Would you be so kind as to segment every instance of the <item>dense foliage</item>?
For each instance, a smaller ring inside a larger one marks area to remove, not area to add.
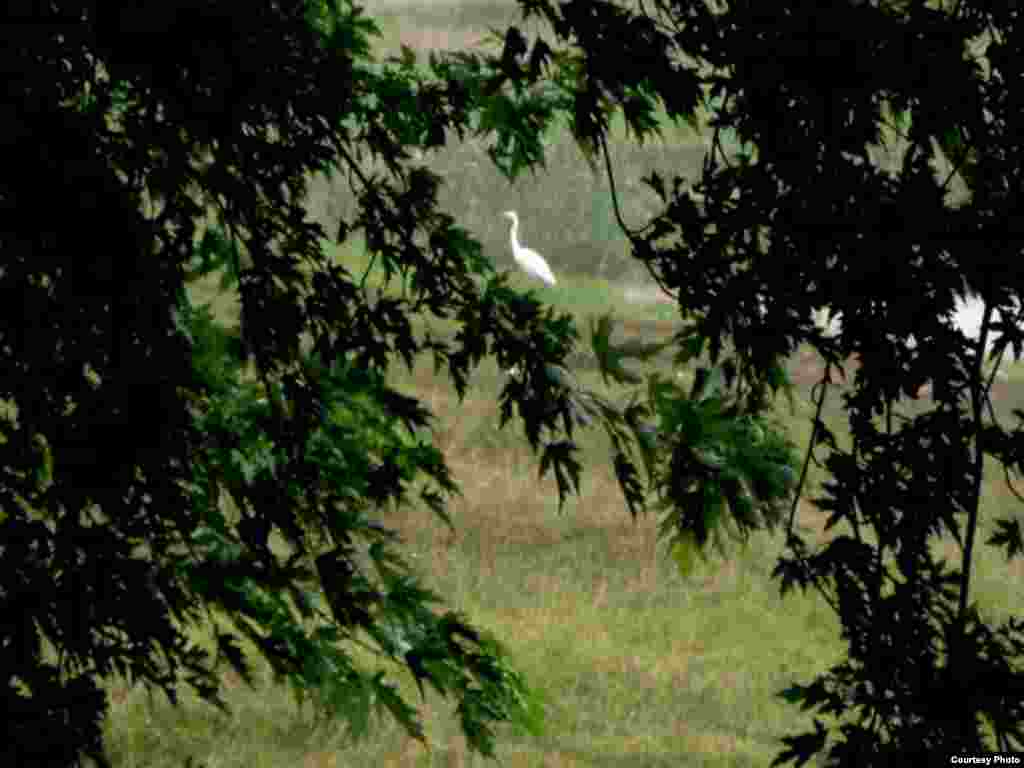
[[[385,386],[382,373],[394,355],[407,362],[427,350],[463,390],[468,372],[485,354],[558,362],[571,344],[571,326],[494,279],[483,294],[476,283],[485,267],[477,245],[434,207],[437,178],[406,166],[408,147],[433,147],[468,123],[467,100],[456,84],[422,83],[409,63],[374,64],[367,53],[372,23],[351,6],[336,13],[320,3],[162,3],[142,5],[71,3],[6,7],[0,27],[3,69],[11,75],[3,108],[0,289],[6,314],[0,334],[4,412],[0,450],[0,591],[5,765],[60,765],[103,756],[100,725],[106,706],[99,679],[116,672],[164,691],[173,702],[181,679],[219,705],[216,660],[249,677],[237,638],[248,637],[281,677],[362,732],[371,708],[389,712],[420,737],[416,714],[381,670],[358,668],[345,648],[360,633],[381,655],[456,700],[469,745],[490,754],[495,721],[533,722],[525,689],[495,641],[451,612],[437,614],[371,513],[377,505],[405,499],[416,479],[427,505],[439,512],[454,487],[435,449],[416,438],[429,417],[419,404]],[[361,198],[358,217],[341,225],[340,241],[358,232],[388,270],[401,271],[413,289],[406,300],[369,296],[357,277],[328,262],[320,245],[325,233],[304,215],[304,188],[311,173],[331,167],[348,177]],[[185,279],[214,269],[236,280],[242,301],[242,349],[187,300]],[[468,329],[454,342],[414,339],[408,315],[421,310],[458,319]],[[547,409],[524,402],[521,411],[534,438],[566,405],[545,391]],[[266,398],[239,379],[240,351],[253,354]],[[217,641],[216,659],[187,640],[188,626],[203,626]],[[287,544],[288,556],[270,550],[271,535]],[[380,160],[382,171],[367,172],[366,158]]]
[[[450,525],[444,505],[457,489],[429,435],[430,415],[418,401],[388,387],[384,373],[396,359],[407,365],[427,353],[463,395],[472,369],[488,356],[519,371],[501,393],[502,424],[518,415],[543,471],[555,474],[561,502],[580,483],[573,429],[599,421],[613,438],[615,471],[634,515],[648,495],[633,460],[639,446],[652,488],[666,484],[661,439],[652,432],[650,406],[623,407],[577,387],[563,361],[577,338],[570,318],[510,289],[466,232],[436,206],[439,179],[412,158],[468,131],[499,136],[491,157],[512,174],[540,158],[540,133],[556,112],[547,106],[528,116],[505,71],[513,59],[483,64],[471,55],[432,60],[429,74],[408,53],[383,63],[369,55],[374,25],[357,8],[316,2],[217,4],[187,2],[137,6],[66,2],[30,8],[15,4],[3,13],[1,57],[10,78],[4,117],[0,291],[3,295],[0,472],[0,639],[5,667],[3,749],[9,764],[74,764],[86,755],[104,762],[101,725],[107,703],[101,682],[115,673],[164,692],[173,703],[182,680],[220,708],[220,663],[252,680],[240,639],[245,637],[294,692],[365,733],[370,711],[387,712],[422,740],[420,720],[383,669],[364,669],[349,653],[355,643],[455,700],[469,748],[492,756],[495,722],[539,727],[539,705],[494,638],[455,614],[430,608],[441,599],[423,588],[397,551],[395,534],[379,522],[379,509],[417,499]],[[651,390],[697,448],[714,455],[700,472],[712,500],[728,500],[750,526],[755,504],[778,519],[792,457],[778,435],[760,444],[758,420],[729,414],[716,386],[702,386],[690,402],[671,386]],[[340,174],[359,200],[356,212],[327,234],[305,210],[308,181],[317,172]],[[377,291],[324,255],[327,236],[344,245],[359,239],[376,264],[406,287],[399,295]],[[193,306],[185,285],[214,275],[241,299],[240,327],[221,328],[208,306]],[[613,345],[606,319],[591,339],[608,376],[633,381],[622,360],[649,356],[651,349]],[[456,321],[454,340],[414,334],[411,319],[417,313]],[[195,630],[213,639],[215,655],[192,642]],[[256,381],[241,374],[252,363]]]
[[[1019,14],[981,4],[852,3],[821,10],[785,3],[767,16],[754,4],[529,2],[522,7],[550,22],[555,39],[532,42],[511,28],[500,55],[448,54],[420,70],[411,54],[377,63],[368,52],[374,25],[354,7],[320,2],[107,4],[65,2],[5,9],[0,37],[9,95],[3,106],[0,293],[7,319],[0,325],[0,602],[4,676],[3,754],[9,764],[73,764],[86,754],[102,761],[103,677],[117,672],[174,696],[181,679],[218,705],[217,661],[250,674],[237,640],[248,637],[281,679],[363,733],[371,709],[386,710],[421,738],[418,716],[382,670],[362,669],[347,651],[355,641],[454,699],[470,747],[492,755],[495,722],[540,723],[536,703],[495,639],[452,612],[436,613],[374,511],[418,496],[440,518],[455,487],[426,430],[431,417],[420,403],[386,385],[386,366],[428,353],[463,393],[471,370],[488,355],[517,370],[500,396],[503,421],[518,415],[563,498],[580,479],[572,431],[595,422],[611,435],[617,476],[634,515],[654,495],[680,567],[731,521],[739,535],[787,521],[790,554],[778,564],[782,587],[818,588],[838,611],[850,658],[788,698],[847,719],[829,751],[842,765],[887,765],[905,753],[1022,748],[1021,621],[988,627],[969,599],[984,456],[1024,469],[1023,433],[986,419],[982,349],[1024,344],[1015,322],[1024,288],[1018,208],[1023,114],[1011,86],[1020,81]],[[616,110],[639,139],[657,129],[659,108],[687,122],[707,106],[717,131],[734,130],[745,150],[729,157],[716,140],[699,180],[648,178],[665,212],[630,235],[634,254],[697,321],[676,339],[615,346],[608,318],[596,323],[589,339],[606,376],[647,387],[625,408],[577,385],[564,362],[577,337],[571,320],[510,289],[466,232],[435,205],[439,179],[410,157],[470,133],[492,138],[491,159],[509,176],[543,161],[543,131],[564,116],[595,168]],[[829,361],[820,404],[834,369],[859,356],[854,393],[845,399],[854,447],[842,449],[817,417],[804,468],[824,446],[831,479],[818,503],[845,532],[814,553],[793,529],[793,448],[766,421],[767,393],[787,386],[781,360],[806,341]],[[358,200],[357,212],[329,234],[310,221],[303,203],[310,174],[331,171],[347,180]],[[358,236],[377,263],[408,286],[401,296],[383,295],[323,255],[322,238],[345,243]],[[241,328],[233,335],[187,298],[187,281],[216,272],[241,297]],[[709,349],[714,360],[688,392],[622,366],[671,346],[682,363]],[[949,320],[956,296],[980,295],[987,307],[979,340],[966,340]],[[828,732],[820,722],[815,733],[791,738],[781,758],[801,762],[825,748]],[[418,312],[457,321],[455,340],[416,336],[409,318]],[[930,380],[935,407],[904,421],[894,406]],[[927,543],[944,530],[963,544],[956,568],[934,559]],[[1004,519],[987,543],[1020,553],[1019,523]],[[842,333],[830,339],[811,320],[823,308],[842,318]],[[189,643],[186,626],[211,631],[217,656]],[[878,144],[898,138],[896,167],[879,164]],[[259,384],[239,375],[251,356]]]
[[[736,356],[724,362],[737,398],[751,413],[761,413],[765,388],[778,381],[777,363],[807,341],[827,360],[806,465],[824,448],[830,479],[817,503],[842,532],[814,553],[789,522],[789,554],[777,564],[782,588],[815,588],[835,607],[850,657],[807,686],[793,686],[784,696],[842,721],[828,755],[841,766],[891,765],[910,755],[1020,749],[1024,746],[1024,623],[1018,617],[990,627],[971,601],[971,565],[977,553],[981,480],[986,455],[1013,471],[1024,469],[1024,428],[1002,425],[985,412],[992,377],[981,368],[987,345],[1000,357],[1009,344],[1020,356],[1024,289],[1021,218],[1023,109],[1020,102],[1022,18],[1014,3],[853,2],[830,5],[733,2],[721,6],[681,0],[628,3],[531,1],[522,5],[551,25],[555,38],[528,45],[516,30],[508,34],[503,60],[508,76],[529,87],[545,78],[551,103],[566,111],[583,148],[604,159],[609,118],[618,111],[640,139],[656,131],[659,105],[673,120],[689,120],[697,104],[708,104],[717,133],[700,178],[666,180],[654,173],[647,182],[664,202],[664,214],[629,232],[634,253],[686,311],[700,313],[691,337],[719,358],[726,335],[735,343]],[[841,448],[819,418],[833,375],[856,357],[855,390],[843,400],[854,444]],[[978,296],[986,305],[979,339],[967,339],[951,321],[956,298]],[[814,733],[789,738],[779,761],[801,764],[825,747],[830,733],[819,720]],[[674,525],[704,538],[709,507],[672,494]],[[987,543],[1017,557],[1022,549],[1019,519],[998,519]],[[935,406],[911,420],[897,413],[900,400],[913,396],[931,381]],[[946,531],[962,546],[959,563],[936,559],[928,544]],[[682,440],[674,447],[675,471],[685,473],[700,461]],[[823,309],[842,319],[842,332],[831,339],[812,320]],[[730,157],[718,141],[722,130],[734,130],[745,150]]]

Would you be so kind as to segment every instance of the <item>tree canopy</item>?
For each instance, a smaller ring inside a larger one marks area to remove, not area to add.
[[[380,672],[357,669],[342,643],[365,631],[379,652],[437,689],[458,696],[460,721],[473,748],[491,752],[491,722],[529,715],[524,688],[493,640],[451,612],[439,614],[389,545],[394,537],[369,514],[377,504],[404,499],[413,478],[428,478],[422,499],[439,513],[454,487],[435,448],[412,437],[428,420],[423,407],[384,385],[382,372],[394,354],[407,362],[426,351],[464,388],[468,370],[485,355],[558,361],[572,340],[566,321],[511,293],[499,279],[482,294],[474,280],[484,265],[477,245],[433,204],[438,179],[404,165],[411,147],[428,148],[467,127],[469,100],[457,83],[428,84],[408,62],[374,63],[367,54],[372,23],[356,8],[297,2],[240,6],[184,3],[140,7],[67,3],[5,10],[3,57],[13,96],[5,105],[2,292],[7,316],[2,333],[4,419],[0,485],[5,665],[3,748],[14,764],[71,764],[84,754],[102,761],[99,724],[106,705],[97,678],[117,672],[162,690],[173,701],[182,678],[208,701],[220,704],[213,661],[226,661],[248,680],[237,637],[252,639],[279,676],[363,729],[371,706],[389,711],[419,736],[415,713]],[[372,299],[356,277],[328,262],[319,244],[325,233],[305,216],[303,197],[308,175],[332,165],[358,189],[361,213],[335,234],[341,241],[358,229],[388,270],[401,270],[414,286],[409,300]],[[185,280],[218,268],[237,280],[243,308],[243,347],[254,356],[268,400],[244,387],[207,312],[187,301]],[[408,314],[422,310],[457,318],[469,329],[455,342],[413,339]],[[555,420],[560,400],[548,391],[554,412],[527,405],[523,412],[533,436]],[[188,643],[183,626],[212,626],[218,658]],[[357,546],[369,553],[377,578],[354,565]],[[271,533],[289,542],[289,557],[270,552]],[[241,518],[227,519],[222,501],[230,493]],[[384,170],[367,173],[362,158],[380,159]],[[299,349],[302,333],[313,339],[312,350]]]
[[[781,587],[818,588],[838,611],[850,657],[813,682],[783,694],[826,715],[853,715],[829,750],[840,765],[887,765],[902,753],[1021,748],[1024,682],[1016,660],[1024,645],[1019,619],[990,628],[969,599],[984,456],[1024,469],[1024,432],[987,419],[983,349],[1024,346],[1016,323],[1024,290],[1018,222],[1022,113],[1011,86],[1021,79],[1019,13],[976,2],[780,6],[767,16],[753,4],[528,2],[522,8],[549,23],[553,38],[532,40],[509,28],[501,52],[434,55],[424,70],[410,53],[379,63],[369,54],[373,22],[348,2],[168,3],[139,7],[66,2],[5,10],[0,56],[10,77],[0,180],[3,412],[0,422],[0,634],[6,667],[4,749],[13,764],[71,764],[88,755],[104,763],[99,726],[106,704],[97,680],[116,671],[174,698],[180,679],[217,705],[216,661],[249,678],[238,637],[251,639],[279,676],[363,733],[372,704],[423,736],[416,714],[383,672],[360,669],[345,648],[365,638],[381,656],[455,699],[469,745],[492,755],[495,722],[540,726],[539,707],[495,639],[454,612],[436,613],[374,511],[421,488],[420,499],[442,519],[455,486],[437,449],[421,435],[431,418],[422,404],[386,385],[386,366],[428,354],[463,393],[471,370],[489,355],[522,371],[501,392],[502,421],[517,415],[563,497],[579,483],[573,431],[589,419],[610,433],[616,473],[633,514],[655,495],[681,564],[732,521],[739,535],[785,522],[790,554],[778,563]],[[700,179],[649,177],[665,209],[641,228],[619,219],[635,255],[697,321],[672,340],[614,346],[608,318],[592,327],[590,342],[607,376],[648,387],[625,409],[575,385],[565,359],[579,337],[570,317],[512,290],[466,231],[435,204],[439,178],[409,158],[467,133],[492,138],[492,161],[510,176],[543,163],[543,131],[566,116],[582,151],[611,173],[605,134],[616,111],[640,141],[658,130],[659,112],[684,123],[710,104],[715,130],[733,130],[749,150],[729,158],[716,137]],[[803,472],[823,446],[831,479],[818,503],[846,532],[813,553],[791,525],[799,491],[791,445],[765,422],[769,393],[787,386],[782,360],[801,343],[811,343],[828,361]],[[401,298],[380,294],[323,255],[323,238],[344,242],[358,234],[375,260],[411,287]],[[329,234],[308,218],[304,203],[309,176],[338,173],[358,197],[358,212]],[[242,298],[239,344],[188,298],[187,281],[216,271]],[[673,345],[681,362],[712,354],[690,393],[621,366]],[[819,418],[831,373],[856,355],[855,391],[844,400],[854,446],[843,449]],[[986,303],[980,339],[966,340],[949,319],[956,298],[970,293]],[[819,721],[814,733],[789,738],[780,760],[801,763],[824,748],[829,734]],[[455,340],[415,335],[409,318],[418,312],[456,320]],[[934,559],[927,542],[945,530],[964,543],[958,568]],[[931,380],[936,406],[907,421],[894,406]],[[1019,522],[1005,518],[987,543],[1020,554]],[[210,627],[217,657],[187,642],[183,625]],[[826,337],[811,320],[823,308],[842,318],[841,334]],[[238,376],[247,355],[254,359],[260,389]],[[897,164],[884,168],[878,147],[895,139]]]
[[[765,15],[754,3],[730,3],[725,7],[683,2],[558,4],[538,0],[524,6],[550,24],[556,40],[526,46],[514,31],[507,36],[505,57],[529,62],[516,71],[520,81],[535,82],[551,61],[582,147],[607,157],[608,115],[617,111],[640,140],[657,131],[656,108],[675,120],[688,120],[699,103],[713,102],[715,137],[700,179],[664,178],[656,172],[646,181],[666,205],[662,215],[629,232],[634,254],[685,309],[699,313],[692,335],[720,358],[723,336],[732,338],[737,394],[758,412],[765,385],[777,381],[777,361],[808,342],[827,360],[804,469],[822,447],[831,479],[815,502],[843,532],[821,551],[813,553],[789,521],[788,550],[776,569],[782,588],[818,589],[841,618],[850,657],[810,684],[785,691],[786,698],[827,715],[848,717],[827,753],[841,765],[887,765],[903,754],[1021,749],[1024,682],[1019,665],[1024,624],[1015,617],[994,628],[985,623],[970,597],[984,459],[991,456],[1008,471],[1023,469],[1021,413],[1012,427],[1001,425],[992,413],[983,361],[988,345],[999,359],[1009,346],[1020,357],[1024,262],[1021,258],[1021,109],[1014,94],[1021,75],[1019,9],[983,3],[855,2],[828,7],[784,3]],[[819,417],[833,375],[857,358],[854,392],[843,396],[853,447],[841,447]],[[951,321],[956,299],[978,296],[985,306],[979,338],[969,340]],[[778,762],[803,762],[826,747],[828,732],[819,721],[814,733],[790,738]],[[1021,554],[1020,520],[1006,516],[986,543],[1012,557]],[[953,567],[933,555],[927,542],[945,531],[961,545],[961,559]],[[897,406],[931,381],[935,406],[909,420]],[[702,531],[709,516],[706,505],[677,506],[681,528]],[[842,320],[841,333],[829,337],[812,320],[823,309]],[[730,158],[718,141],[723,130],[732,130],[747,150]]]

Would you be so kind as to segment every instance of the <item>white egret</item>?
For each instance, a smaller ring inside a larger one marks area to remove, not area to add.
[[[518,241],[518,217],[516,211],[506,211],[503,215],[511,220],[510,240],[514,258],[526,273],[541,280],[550,285],[556,285],[555,276],[544,258],[534,250],[521,246]]]
[[[506,211],[503,215],[511,220],[510,240],[514,258],[527,274],[540,279],[550,285],[556,285],[556,280],[551,269],[543,257],[533,250],[520,245],[518,241],[518,217],[516,211]],[[519,378],[521,371],[517,364],[506,372],[512,377]]]

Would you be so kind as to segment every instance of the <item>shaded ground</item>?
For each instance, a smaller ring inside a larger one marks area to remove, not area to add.
[[[1008,426],[1014,409],[1024,409],[1024,387],[1018,379],[1011,374],[1007,376],[999,376],[993,381],[990,393],[993,408],[998,416]],[[795,387],[806,397],[810,397],[811,388],[820,380],[824,372],[824,361],[814,350],[805,348],[791,361],[788,370]],[[833,381],[837,382],[834,388],[837,403],[839,393],[852,388],[853,377],[859,368],[859,361],[852,356],[845,361],[846,382],[838,373],[833,373]],[[919,392],[919,400],[906,402],[908,413],[915,413],[927,407],[932,402],[930,387],[925,385]]]

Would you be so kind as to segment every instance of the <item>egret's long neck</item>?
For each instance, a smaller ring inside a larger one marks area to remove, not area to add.
[[[514,218],[511,223],[511,232],[510,237],[513,243],[518,244],[517,233],[518,235],[518,221]]]

